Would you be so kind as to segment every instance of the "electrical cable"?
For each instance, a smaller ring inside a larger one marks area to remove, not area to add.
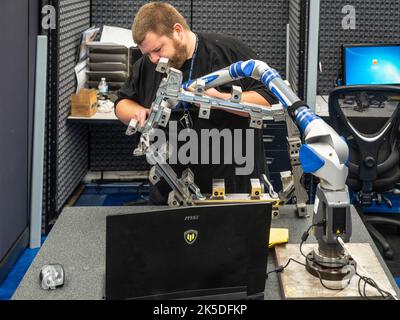
[[[300,252],[305,259],[308,260],[309,258],[303,253],[302,248],[303,243],[307,240],[310,231],[313,227],[317,226],[321,226],[325,225],[326,221],[322,221],[322,222],[315,224],[311,225],[303,234],[301,239],[300,248]],[[283,266],[281,266],[274,270],[267,273],[266,276],[268,279],[269,274],[274,273],[280,273],[284,271],[287,268],[291,261],[292,261],[305,267],[307,265],[295,259],[291,258],[289,258],[288,262]],[[335,288],[329,287],[324,283],[321,275],[319,271],[315,270],[317,272],[318,276],[320,282],[323,287],[329,290],[336,291],[341,291],[347,288],[350,284],[350,279],[349,281],[345,287],[341,288]]]
[[[284,269],[286,269],[290,263],[292,261],[301,265],[305,267],[307,266],[303,263],[295,259],[291,258],[289,258],[288,262],[283,266],[278,267],[277,269],[271,271],[266,273],[267,279],[269,275],[269,274],[274,273],[279,273],[284,271]]]
[[[361,297],[367,300],[370,300],[367,295],[366,292],[366,288],[367,284],[376,289],[383,298],[386,299],[390,297],[395,300],[399,300],[397,296],[391,292],[389,292],[393,290],[388,290],[385,286],[379,285],[378,284],[369,274],[362,266],[361,264],[357,263],[358,268],[366,275],[362,275],[358,272],[354,273],[359,277],[358,288],[358,290]],[[349,256],[355,261],[356,261],[353,254],[351,252],[347,245],[346,245],[341,237],[337,237],[338,242]],[[361,281],[365,281],[364,282],[363,290],[361,290]],[[382,287],[386,289],[382,289],[382,288]]]
[[[366,300],[372,300],[367,296],[366,289],[367,284],[376,289],[379,293],[384,299],[388,299],[390,297],[394,300],[399,300],[393,294],[380,288],[376,282],[371,278],[366,277],[361,275],[358,273],[355,274],[359,277],[358,286],[358,291],[361,297],[365,299]],[[361,282],[364,281],[363,289],[361,291]]]

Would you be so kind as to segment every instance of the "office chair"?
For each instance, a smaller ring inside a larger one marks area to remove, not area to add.
[[[366,86],[345,86],[336,88],[329,94],[329,113],[331,126],[346,139],[349,147],[350,155],[348,163],[349,171],[347,182],[349,189],[356,194],[353,203],[372,237],[381,245],[384,257],[392,260],[393,252],[389,244],[383,236],[373,225],[378,224],[387,224],[394,225],[400,228],[400,221],[392,218],[366,214],[362,209],[375,204],[380,205],[384,202],[389,208],[393,205],[383,193],[394,189],[400,178],[399,148],[400,140],[400,87],[381,85],[370,85]],[[372,101],[380,100],[379,112],[382,116],[371,118],[366,112],[361,113],[356,111],[365,110],[365,106],[371,109],[373,104],[366,103],[368,99]],[[362,106],[357,105],[361,100],[364,101]]]

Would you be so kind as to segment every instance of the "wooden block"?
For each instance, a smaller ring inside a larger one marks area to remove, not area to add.
[[[319,278],[315,277],[308,272],[305,267],[292,261],[284,271],[279,274],[280,282],[284,299],[362,299],[359,294],[358,289],[359,276],[353,276],[348,287],[341,291],[328,290],[321,285]],[[369,243],[348,243],[349,249],[352,253],[357,263],[361,265],[368,273],[379,285],[385,291],[389,290],[394,294],[395,292]],[[301,254],[299,250],[299,244],[287,244],[275,246],[276,260],[278,265],[285,265],[290,258],[296,259],[300,262],[305,263],[305,259]],[[323,283],[330,288],[341,288],[346,286],[348,281],[329,281],[323,280]],[[366,290],[367,296],[373,298],[382,297],[377,290],[367,285]],[[317,244],[303,244],[303,253],[308,254],[312,249],[317,247]],[[357,267],[357,271],[362,275],[365,275],[361,269]]]
[[[77,94],[71,94],[71,116],[78,117],[90,117],[97,113],[98,105],[96,90],[90,89],[83,89]]]
[[[96,114],[97,112],[97,105],[72,105],[71,108],[71,113],[70,115],[74,117],[90,117]]]

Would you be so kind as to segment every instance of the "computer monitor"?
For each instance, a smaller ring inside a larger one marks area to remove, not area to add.
[[[133,299],[145,300],[168,299],[259,299],[264,297],[268,244],[272,208],[270,203],[245,204],[212,206],[198,206],[158,210],[149,212],[108,216],[106,223],[106,299],[128,300]]]
[[[396,85],[400,84],[400,45],[356,45],[343,45],[343,79],[344,85]]]

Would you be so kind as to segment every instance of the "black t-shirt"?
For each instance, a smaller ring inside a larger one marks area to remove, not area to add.
[[[235,62],[259,58],[252,50],[236,39],[223,35],[198,33],[198,47],[193,67],[192,80],[226,67]],[[252,174],[247,176],[235,176],[235,168],[237,168],[234,157],[232,154],[233,164],[195,164],[189,165],[194,174],[195,182],[200,188],[203,194],[211,193],[213,178],[225,179],[226,193],[246,193],[250,191],[250,178],[259,178],[262,173],[267,173],[262,135],[262,130],[254,129],[254,169]],[[131,76],[118,93],[118,99],[115,104],[116,106],[121,99],[131,99],[144,106],[150,108],[162,79],[166,75],[156,72],[156,65],[152,63],[147,56],[143,56],[134,64]],[[210,119],[198,119],[198,108],[194,107],[189,109],[193,124],[192,129],[200,134],[200,129],[211,129],[215,128],[220,131],[224,129],[242,129],[242,154],[246,156],[246,132],[249,128],[249,119],[220,110],[212,110]],[[251,78],[247,78],[216,88],[222,92],[230,92],[232,85],[241,86],[243,91],[256,91],[271,103],[277,103],[276,99],[262,83]],[[150,201],[155,204],[165,204],[171,188],[163,180],[150,189]],[[188,59],[181,68],[184,82],[188,80],[192,59]],[[173,111],[170,121],[179,121],[183,114],[183,110]],[[171,165],[178,175],[188,166],[178,165]],[[221,156],[223,153],[224,139],[221,139]],[[200,158],[201,149],[199,152],[199,163],[201,163]],[[184,129],[179,124],[178,129]],[[210,151],[210,163],[211,163],[211,149]],[[220,162],[223,163],[223,156]]]

